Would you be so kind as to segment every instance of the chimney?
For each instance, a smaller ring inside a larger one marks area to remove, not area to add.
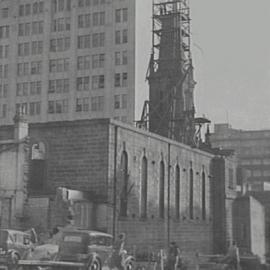
[[[13,120],[14,120],[14,139],[18,141],[23,139],[27,137],[28,135],[28,124],[26,119],[23,113],[21,112],[17,112]]]

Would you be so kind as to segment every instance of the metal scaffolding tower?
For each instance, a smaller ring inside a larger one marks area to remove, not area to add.
[[[194,107],[193,92],[195,85],[193,78],[193,69],[191,55],[190,10],[187,0],[153,0],[152,33],[152,51],[147,74],[150,90],[150,97],[149,102],[145,102],[141,119],[137,124],[141,127],[147,128],[151,131],[181,142],[192,145],[193,136],[195,133],[194,114],[195,112]]]

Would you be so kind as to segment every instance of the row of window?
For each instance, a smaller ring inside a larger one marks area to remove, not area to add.
[[[40,115],[41,111],[41,102],[39,101],[37,102],[30,102],[29,104],[27,103],[17,103],[16,106],[16,112],[20,112],[24,114],[33,116],[34,115]]]
[[[27,16],[32,15],[30,14],[36,15],[40,14],[44,12],[44,2],[42,1],[37,1],[39,2],[35,2],[31,5],[30,3],[24,4],[19,5],[19,15],[20,17]]]
[[[90,34],[86,35],[78,36],[77,45],[78,49],[84,49],[94,47],[92,48],[103,47],[105,46],[105,33],[103,32],[101,33],[95,33],[91,35]],[[91,39],[92,37],[92,41],[91,43]]]
[[[19,96],[28,96],[29,94],[32,95],[41,95],[42,85],[41,81],[35,81],[33,82],[27,82],[17,83],[16,95]]]
[[[96,5],[100,5],[105,4],[106,0],[78,0],[78,7],[85,7],[93,5],[95,6]]]
[[[94,12],[92,15],[92,25],[95,26],[101,26],[105,25],[105,12]],[[91,14],[83,14],[78,16],[78,28],[89,28],[91,25]]]
[[[90,98],[87,97],[83,98],[77,98],[76,101],[76,112],[86,112],[90,111],[90,104],[91,106],[91,111],[102,111],[104,108],[104,97],[102,96],[98,96],[96,97],[92,97],[90,102]]]
[[[37,34],[43,34],[44,28],[44,22],[42,21],[33,21],[35,22],[21,23],[18,26],[18,35],[21,36],[28,36],[32,34],[32,35]]]
[[[52,10],[54,13],[58,12],[69,11],[71,10],[71,0],[52,0]]]
[[[34,41],[30,42],[20,43],[18,45],[18,56],[22,57],[25,56],[34,55],[38,55],[43,53],[43,41]]]
[[[128,154],[124,151],[121,158],[121,168],[122,176],[121,178],[123,189],[121,192],[120,203],[120,216],[127,216],[128,204],[128,187],[130,183],[128,183],[129,179],[128,174]],[[146,157],[144,156],[142,160],[141,167],[141,180],[140,213],[142,218],[146,218],[148,210],[148,162]],[[159,167],[159,183],[158,190],[159,210],[159,218],[165,218],[165,165],[163,161],[161,161]],[[180,181],[180,168],[178,164],[175,169],[175,185],[174,189],[175,195],[175,217],[179,219],[180,215],[180,200],[181,202],[180,193],[180,188],[181,190]],[[189,203],[189,218],[194,220],[194,173],[192,167],[188,173],[189,189],[188,193]],[[201,194],[200,198],[201,202],[201,216],[202,220],[206,220],[206,176],[204,170],[200,176],[201,184]]]
[[[17,75],[19,76],[36,75],[40,75],[42,71],[42,61],[34,61],[30,63],[18,63],[17,66]]]

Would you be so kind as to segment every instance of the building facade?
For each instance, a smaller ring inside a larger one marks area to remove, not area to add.
[[[152,36],[148,33],[148,37],[138,31],[138,27],[146,26],[151,15],[151,3],[147,4],[140,0],[24,0],[5,0],[0,2],[0,124],[12,124],[12,119],[16,111],[21,111],[28,115],[28,122],[42,122],[109,117],[133,124],[135,117],[136,87],[142,89],[145,73],[141,76],[141,66],[147,66],[147,60],[144,56],[141,39],[144,39],[144,47]],[[145,10],[150,7],[146,17],[140,16],[140,22],[136,18],[136,13],[143,3]]]
[[[223,182],[232,184],[231,189],[236,185],[236,171],[234,162],[224,157],[219,164],[223,165],[224,170],[219,170],[212,154],[160,136],[110,119],[84,120],[29,124],[30,145],[29,164],[28,199],[25,205],[25,227],[32,226],[49,230],[56,225],[65,225],[68,207],[72,206],[76,216],[76,224],[84,228],[105,231],[116,235],[122,232],[127,233],[127,246],[131,248],[135,247],[139,250],[158,250],[170,241],[176,241],[186,255],[190,257],[195,256],[195,250],[204,253],[210,253],[214,252],[215,232],[220,232],[224,237],[224,241],[231,239],[232,232],[231,219],[231,211],[226,186]],[[69,197],[65,191],[60,197],[55,195],[60,188],[79,191],[84,194],[79,200],[75,200],[73,206],[67,203]],[[0,138],[9,139],[13,133],[14,126],[2,126],[0,130]],[[223,206],[221,215],[217,216],[213,207],[218,204]],[[215,218],[220,218],[220,222],[214,222]],[[214,226],[222,226],[219,230]],[[219,191],[220,196],[214,196]]]
[[[214,132],[211,136],[211,143],[213,147],[220,147],[224,149],[230,149],[234,150],[239,160],[239,164],[245,171],[247,181],[245,184],[245,189],[255,190],[256,191],[269,190],[270,174],[270,130],[246,130],[237,130],[232,128],[227,124],[216,124]]]

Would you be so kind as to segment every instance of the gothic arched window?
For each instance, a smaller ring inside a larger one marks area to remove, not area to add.
[[[147,158],[144,156],[142,160],[141,173],[141,204],[140,208],[141,212],[141,217],[145,218],[146,216],[147,218],[147,182],[148,174],[147,170],[148,170]]]
[[[128,198],[128,177],[129,179],[128,172],[128,156],[126,151],[123,151],[121,158],[121,183],[120,204],[120,216],[127,216]]]
[[[160,164],[160,170],[159,193],[159,216],[160,218],[164,218],[165,214],[165,166],[163,161],[161,161]]]

